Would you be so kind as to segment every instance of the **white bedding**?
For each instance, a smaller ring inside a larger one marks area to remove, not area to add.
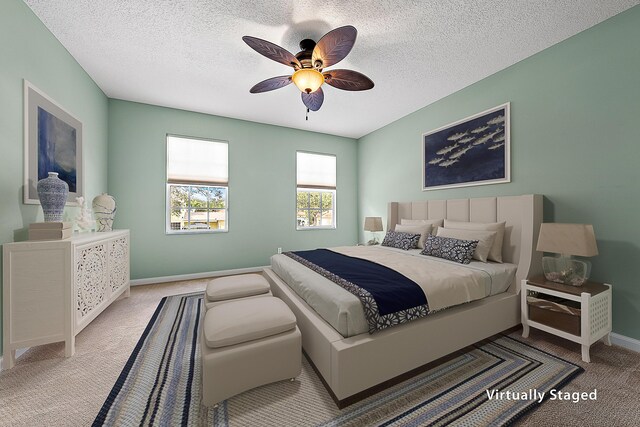
[[[368,332],[369,327],[360,301],[357,297],[341,287],[285,255],[274,255],[271,259],[271,265],[275,273],[325,320],[345,338]],[[332,250],[351,256],[357,256],[360,252],[378,253],[384,256],[385,252],[378,251],[390,251],[415,258],[420,264],[412,263],[423,267],[430,272],[425,275],[431,279],[435,278],[440,281],[436,286],[443,288],[452,287],[455,283],[440,273],[445,270],[454,274],[467,276],[467,285],[458,289],[458,293],[463,292],[464,302],[504,292],[514,279],[517,266],[513,264],[486,263],[475,261],[465,265],[433,257],[421,255],[419,249],[407,251],[379,246],[375,247],[353,247],[331,248]],[[430,309],[435,310],[449,306],[447,297],[441,297],[442,293],[432,292],[429,298]],[[412,272],[416,277],[406,276],[417,282],[421,271]],[[398,262],[398,256],[386,257],[395,260],[389,262]]]

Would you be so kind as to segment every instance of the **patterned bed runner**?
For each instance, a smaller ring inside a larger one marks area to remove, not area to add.
[[[413,320],[424,317],[429,313],[429,307],[427,299],[421,287],[416,283],[395,270],[368,260],[348,256],[326,249],[318,249],[306,251],[286,252],[284,254],[340,286],[360,299],[369,327],[369,334],[399,324],[406,323]]]

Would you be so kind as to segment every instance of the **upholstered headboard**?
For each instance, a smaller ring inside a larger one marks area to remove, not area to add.
[[[439,200],[431,200],[412,202],[392,202],[388,203],[387,230],[394,230],[396,224],[400,223],[401,219],[439,219],[443,218],[456,221],[487,222],[506,222],[503,249],[503,261],[519,265],[516,274],[516,289],[519,289],[520,280],[541,273],[541,263],[542,253],[535,251],[540,225],[543,215],[543,197],[539,195],[521,195],[463,199]]]

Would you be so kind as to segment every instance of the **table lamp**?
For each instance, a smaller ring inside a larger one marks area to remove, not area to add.
[[[537,246],[537,251],[559,254],[554,257],[543,257],[542,262],[543,270],[546,280],[580,287],[589,277],[591,266],[589,261],[571,258],[572,255],[576,256],[587,257],[598,255],[597,245],[592,224],[542,223],[540,230]]]
[[[366,245],[374,245],[378,244],[375,232],[383,231],[382,221],[382,217],[365,217],[364,226],[364,231],[368,231],[373,233],[373,237]]]

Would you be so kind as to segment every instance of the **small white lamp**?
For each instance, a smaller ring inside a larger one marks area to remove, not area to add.
[[[374,245],[378,244],[375,232],[383,231],[382,221],[382,217],[365,217],[364,226],[364,231],[368,231],[373,233],[373,237],[366,245]]]
[[[542,223],[540,230],[537,246],[537,251],[555,253],[558,257],[543,257],[543,270],[546,280],[580,287],[589,277],[591,266],[590,262],[571,258],[571,255],[586,257],[598,256],[598,251],[593,226],[588,224]]]

